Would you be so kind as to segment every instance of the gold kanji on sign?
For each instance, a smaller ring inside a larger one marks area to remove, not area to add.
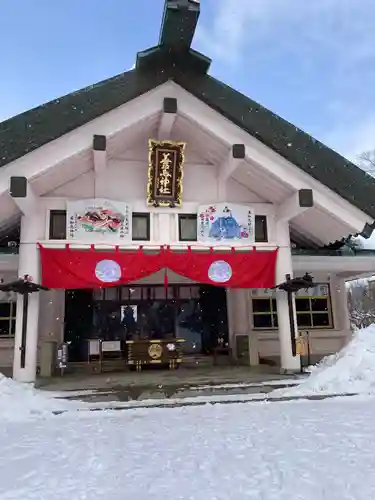
[[[148,173],[147,204],[154,206],[165,206],[172,207],[181,206],[182,202],[182,185],[183,175],[184,153],[186,144],[182,142],[162,141],[158,141],[151,139],[149,141],[149,166]]]

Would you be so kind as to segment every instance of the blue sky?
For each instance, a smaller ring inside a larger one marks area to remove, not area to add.
[[[363,150],[375,147],[375,0],[201,0],[201,16],[193,47],[212,58],[211,74],[244,93],[352,159]],[[0,16],[1,22],[0,121],[52,99],[127,70],[134,64],[136,52],[157,44],[164,0],[0,0]]]

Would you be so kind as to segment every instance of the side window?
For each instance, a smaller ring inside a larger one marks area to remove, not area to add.
[[[197,214],[178,214],[178,221],[179,241],[197,241]]]
[[[66,239],[66,210],[50,210],[49,233],[49,239],[56,240]]]
[[[16,302],[0,302],[0,337],[4,336],[8,337],[10,336],[14,336],[15,332],[16,312]]]
[[[150,214],[148,213],[133,212],[132,217],[132,240],[139,241],[150,241]]]
[[[268,242],[268,234],[267,221],[267,217],[264,215],[256,215],[255,218],[255,242]]]
[[[304,289],[297,292],[295,300],[296,306],[297,322],[298,328],[315,329],[326,329],[333,328],[333,318],[331,301],[330,288],[328,283],[319,283],[315,288],[311,289],[307,292]],[[274,329],[278,327],[277,316],[277,309],[276,300],[273,294],[268,290],[257,289],[252,291],[253,325],[254,329]]]

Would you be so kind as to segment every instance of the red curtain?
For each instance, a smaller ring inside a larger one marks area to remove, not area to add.
[[[115,286],[129,283],[150,275],[164,268],[168,268],[178,274],[197,282],[233,288],[269,288],[275,286],[275,271],[277,255],[277,250],[266,252],[258,251],[225,253],[221,252],[200,252],[186,251],[181,253],[163,249],[157,254],[146,253],[141,250],[128,252],[116,251],[97,251],[93,249],[87,251],[74,249],[50,249],[40,246],[42,274],[42,284],[48,288],[63,289],[94,288]]]
[[[184,253],[180,253],[169,251],[167,255],[167,267],[178,274],[187,277],[196,282],[232,288],[270,288],[275,286],[275,271],[276,267],[277,251],[258,251],[254,250],[249,252],[233,252],[229,253],[209,252],[196,252],[188,251]]]
[[[146,254],[141,250],[132,252],[98,251],[92,250],[86,251],[67,249],[50,249],[40,246],[42,277],[42,282],[47,288],[70,289],[107,287],[129,283],[154,273],[164,267],[163,253],[153,254]]]

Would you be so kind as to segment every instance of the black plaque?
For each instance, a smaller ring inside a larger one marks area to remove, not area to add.
[[[182,189],[183,171],[185,143],[181,142],[163,141],[158,141],[149,139],[149,165],[148,176],[147,199],[148,204],[154,206],[180,207],[182,203]]]

